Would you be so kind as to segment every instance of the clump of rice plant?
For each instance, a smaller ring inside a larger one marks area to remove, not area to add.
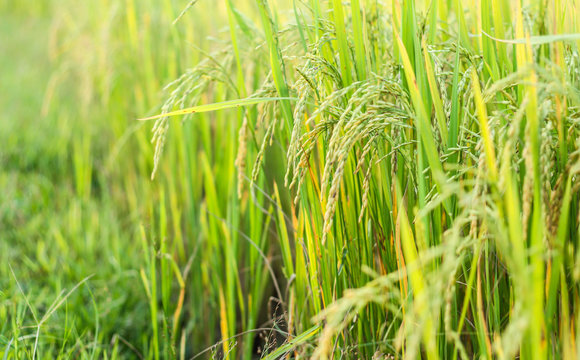
[[[251,73],[264,81],[259,87],[239,82],[237,95],[255,92],[281,98],[278,102],[244,110],[239,142],[238,169],[243,175],[248,149],[254,147],[259,159],[249,178],[265,175],[264,191],[270,192],[279,210],[275,235],[271,239],[281,252],[288,290],[280,301],[287,304],[288,336],[276,355],[312,356],[318,358],[391,356],[397,358],[573,358],[577,356],[579,225],[580,155],[579,37],[576,16],[580,4],[573,2],[445,1],[329,1],[298,1],[280,14],[281,4],[257,1],[263,33],[247,25],[230,1],[232,46],[236,49],[238,80]],[[235,34],[254,31],[258,40],[255,48],[266,58],[244,63]],[[261,167],[263,157],[278,146],[285,154],[285,170]],[[241,198],[255,191],[238,177]],[[258,128],[265,129],[260,141],[256,133]],[[267,207],[270,197],[263,203],[249,206]],[[241,99],[236,105],[254,104]]]

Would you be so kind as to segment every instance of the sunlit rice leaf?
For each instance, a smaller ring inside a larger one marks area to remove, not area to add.
[[[277,97],[273,98],[253,98],[239,99],[215,103],[201,105],[174,111],[167,113],[139,119],[137,120],[143,121],[152,120],[167,117],[183,115],[195,113],[208,112],[244,106],[248,106],[271,101],[286,100],[296,100],[298,99],[287,97]]]
[[[290,352],[299,345],[303,344],[315,335],[316,335],[319,329],[320,329],[320,325],[315,325],[292,339],[287,343],[279,347],[271,353],[266,356],[263,360],[270,360],[277,359]]]
[[[539,45],[562,41],[573,41],[580,40],[580,33],[574,33],[570,34],[543,35],[539,36],[529,36],[529,43],[532,45]],[[528,39],[523,38],[513,39],[501,39],[494,37],[482,30],[482,34],[486,36],[495,41],[503,43],[512,44],[523,44],[527,43]]]

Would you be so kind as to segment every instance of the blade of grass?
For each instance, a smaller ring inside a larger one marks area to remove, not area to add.
[[[253,105],[271,101],[282,101],[297,100],[296,98],[286,97],[278,97],[276,98],[250,98],[235,100],[231,100],[217,103],[201,105],[157,115],[139,119],[137,120],[144,121],[158,119],[160,118],[184,115],[195,113],[209,112],[214,111],[227,109]]]

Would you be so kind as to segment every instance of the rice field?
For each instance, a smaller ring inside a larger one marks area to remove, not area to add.
[[[575,0],[218,0],[100,0],[0,0],[0,359],[428,359],[577,359],[580,355],[580,156],[580,2]]]

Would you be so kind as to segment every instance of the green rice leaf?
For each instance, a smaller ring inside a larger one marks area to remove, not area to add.
[[[530,36],[529,39],[524,38],[510,39],[500,39],[492,36],[484,31],[481,33],[486,36],[495,41],[508,44],[525,44],[529,41],[530,45],[539,45],[557,42],[562,41],[575,41],[580,40],[580,33],[579,33],[548,35]]]
[[[165,117],[169,117],[197,113],[208,112],[238,107],[254,105],[257,104],[272,101],[287,100],[296,100],[298,99],[287,97],[277,97],[273,98],[253,98],[239,99],[215,103],[201,105],[174,111],[167,113],[139,119],[141,121],[153,120]]]
[[[266,356],[262,359],[266,360],[272,360],[281,358],[283,355],[287,354],[299,345],[303,344],[311,338],[317,333],[320,328],[320,325],[316,325],[305,331],[299,335],[293,338],[287,343],[279,347],[271,353]]]

